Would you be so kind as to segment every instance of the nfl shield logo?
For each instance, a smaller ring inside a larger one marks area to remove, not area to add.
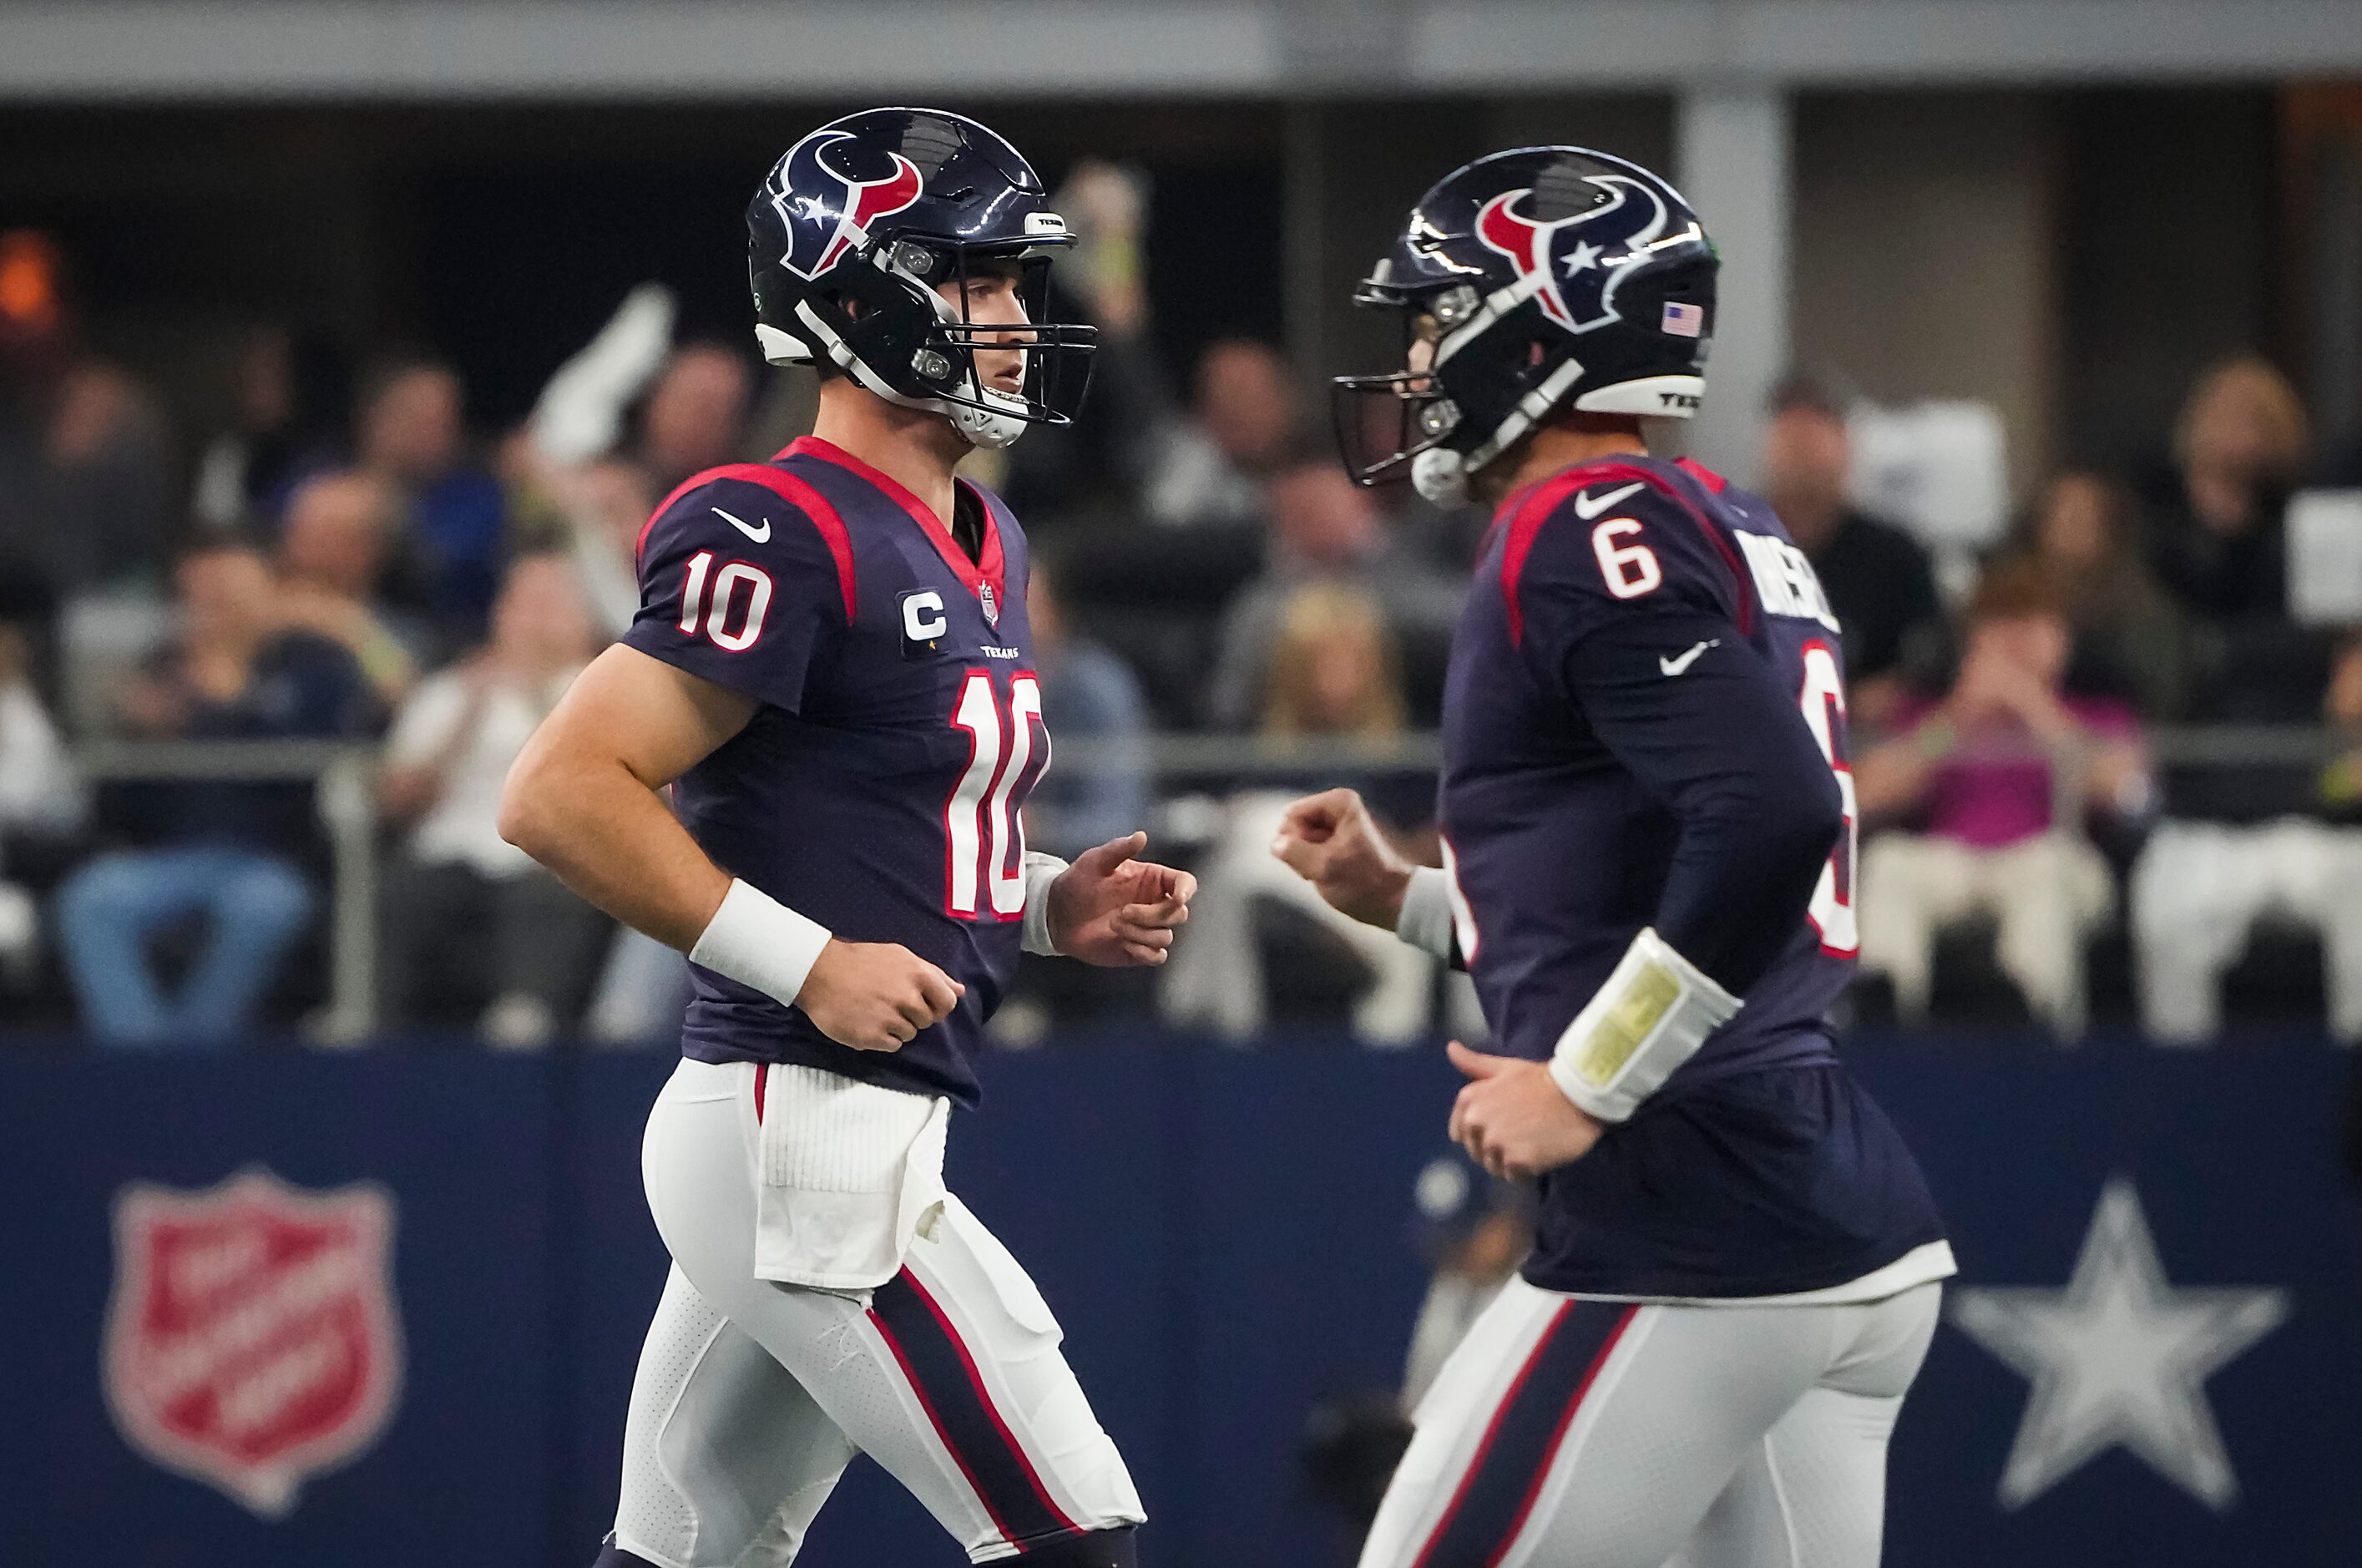
[[[392,1203],[383,1189],[367,1183],[319,1193],[295,1187],[257,1166],[209,1189],[189,1193],[135,1182],[120,1189],[115,1205],[116,1278],[107,1318],[102,1376],[109,1407],[127,1442],[157,1463],[215,1485],[260,1517],[277,1518],[292,1511],[302,1481],[354,1458],[382,1432],[401,1379],[401,1347],[390,1279]]]
[[[991,582],[984,581],[978,586],[978,597],[981,611],[988,624],[997,627],[999,612],[996,591]]]

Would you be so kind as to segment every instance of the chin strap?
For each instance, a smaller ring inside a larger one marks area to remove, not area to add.
[[[998,450],[1012,446],[1029,428],[1021,402],[977,383],[971,357],[960,391],[974,403],[948,397],[913,396],[896,391],[833,332],[807,301],[799,301],[794,311],[808,331],[827,348],[829,359],[865,390],[893,403],[944,416],[971,447]],[[933,307],[940,324],[952,326],[963,325],[948,303],[889,255],[865,258],[866,263],[906,285]],[[755,332],[767,362],[781,365],[811,364],[815,358],[808,344],[791,334],[758,323]],[[922,348],[922,357],[937,351]]]

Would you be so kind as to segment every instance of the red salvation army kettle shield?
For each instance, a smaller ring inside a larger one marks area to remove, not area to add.
[[[105,1336],[103,1381],[108,1406],[126,1441],[158,1464],[214,1485],[264,1518],[287,1515],[304,1479],[354,1459],[381,1434],[398,1397],[403,1353],[390,1274],[393,1203],[383,1188],[366,1183],[319,1192],[297,1187],[256,1166],[204,1191],[181,1191],[138,1182],[119,1189],[115,1205],[116,1271]]]

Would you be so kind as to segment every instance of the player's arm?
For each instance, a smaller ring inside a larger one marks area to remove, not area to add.
[[[781,548],[762,558],[764,609],[722,622],[688,613],[734,525],[714,513],[710,487],[689,492],[653,524],[643,564],[643,608],[625,641],[595,659],[532,737],[513,767],[502,798],[500,831],[592,903],[713,970],[800,1008],[829,1037],[858,1049],[893,1050],[949,1013],[963,989],[938,968],[898,944],[847,943],[713,863],[674,815],[659,791],[741,732],[765,700],[800,701],[802,672],[837,578],[809,522],[784,507],[762,513]],[[761,497],[730,492],[724,499],[741,519],[756,516]],[[806,591],[817,559],[825,593]]]

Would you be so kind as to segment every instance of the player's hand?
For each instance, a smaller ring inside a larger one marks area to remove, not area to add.
[[[796,998],[796,1004],[823,1033],[839,1043],[858,1050],[890,1052],[910,1042],[920,1030],[943,1021],[955,1008],[966,988],[938,967],[898,944],[850,943],[832,938],[814,963]]]
[[[1166,961],[1178,925],[1186,922],[1198,881],[1189,873],[1132,858],[1147,845],[1147,834],[1137,832],[1084,852],[1049,885],[1049,934],[1059,953],[1101,966],[1156,966]]]
[[[1387,840],[1356,790],[1341,788],[1300,799],[1290,804],[1272,846],[1274,855],[1309,882],[1329,904],[1358,922],[1389,931],[1396,929],[1414,867]]]
[[[1590,1151],[1604,1131],[1601,1124],[1566,1098],[1540,1062],[1478,1053],[1453,1040],[1446,1048],[1451,1062],[1469,1078],[1457,1096],[1449,1123],[1449,1135],[1492,1175],[1507,1179],[1528,1178],[1575,1160]]]

